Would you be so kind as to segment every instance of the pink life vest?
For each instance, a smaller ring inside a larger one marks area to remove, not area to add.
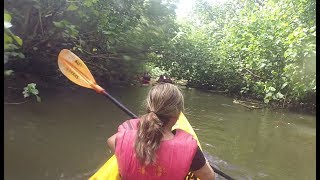
[[[131,119],[119,126],[117,135],[116,140],[116,145],[115,154],[117,158],[118,165],[120,174],[122,179],[127,180],[144,180],[167,179],[184,179],[188,173],[194,156],[197,149],[197,143],[195,139],[189,134],[183,130],[177,129],[174,138],[169,140],[161,141],[160,146],[156,153],[157,157],[157,161],[154,165],[142,166],[138,160],[135,156],[134,144],[135,142],[137,131],[137,127],[140,119]]]

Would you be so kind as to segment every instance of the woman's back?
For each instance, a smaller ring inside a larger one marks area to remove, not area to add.
[[[117,143],[115,153],[118,159],[119,171],[123,179],[183,179],[187,174],[189,172],[191,163],[197,149],[197,144],[195,139],[193,139],[191,135],[186,132],[182,130],[177,130],[175,135],[173,139],[162,141],[161,140],[160,145],[156,152],[157,159],[155,163],[147,165],[144,165],[136,158],[133,143],[136,140],[137,130],[123,130],[118,132],[117,139]]]

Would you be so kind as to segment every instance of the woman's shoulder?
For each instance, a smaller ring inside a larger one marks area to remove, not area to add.
[[[196,142],[196,139],[191,135],[193,134],[188,133],[188,132],[181,129],[177,129],[176,128],[175,133],[176,131],[175,136],[178,138],[188,139],[187,140]]]
[[[136,130],[138,127],[138,125],[140,121],[139,119],[130,119],[128,120],[127,120],[118,127],[118,133],[119,131],[128,130]]]

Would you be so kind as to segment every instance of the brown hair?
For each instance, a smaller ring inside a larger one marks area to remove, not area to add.
[[[184,107],[184,99],[182,94],[179,88],[173,84],[167,83],[161,83],[152,87],[148,94],[146,101],[147,111],[148,113],[142,116],[141,119],[137,134],[137,138],[135,142],[135,150],[137,157],[141,163],[147,165],[156,161],[156,157],[155,155],[156,151],[159,147],[161,138],[163,137],[163,131],[162,127],[168,122],[170,117],[174,117],[178,116]]]

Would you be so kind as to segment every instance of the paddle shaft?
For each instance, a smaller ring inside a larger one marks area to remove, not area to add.
[[[132,118],[137,118],[137,116],[123,105],[108,93],[104,90],[100,93],[102,93],[104,95],[109,99],[122,110],[126,113]],[[219,170],[214,167],[210,164],[211,167],[216,173],[229,180],[234,180],[233,178]]]
[[[105,91],[100,92],[107,97],[109,99],[122,110],[126,113],[132,118],[137,118],[137,116],[123,105],[108,93],[104,90]]]
[[[211,168],[215,171],[214,172],[220,175],[226,179],[229,180],[235,180],[235,179],[226,174],[219,170],[214,167],[210,164]]]

